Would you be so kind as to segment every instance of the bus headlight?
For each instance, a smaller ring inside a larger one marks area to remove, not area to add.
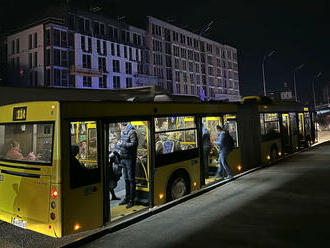
[[[162,200],[164,198],[164,194],[160,193],[159,195],[159,199]]]

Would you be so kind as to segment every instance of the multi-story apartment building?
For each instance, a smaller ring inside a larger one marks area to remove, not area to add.
[[[111,89],[150,85],[155,85],[165,89],[176,95],[189,95],[198,96],[210,100],[219,100],[223,99],[240,100],[238,72],[237,52],[235,48],[216,42],[199,35],[152,17],[148,17],[148,23],[147,30],[145,30],[116,21],[91,12],[64,8],[55,16],[48,17],[10,34],[6,39],[8,59],[8,80],[12,85],[50,87],[66,87]]]
[[[142,65],[148,65],[147,60],[143,63],[142,59],[146,58],[145,54],[147,50],[144,43],[146,31],[126,24],[109,19],[93,13],[77,10],[63,10],[62,15],[56,18],[47,18],[23,28],[7,37],[8,48],[9,80],[12,84],[24,86],[59,87],[98,88],[124,88],[155,83],[155,78],[144,73],[148,68]]]
[[[237,56],[237,51],[235,48],[222,44],[155,18],[148,16],[148,31],[146,43],[150,50],[150,70],[153,75],[159,77],[158,85],[167,89],[171,92],[178,95],[193,95],[205,97],[207,99],[214,99],[218,100],[223,99],[236,100],[240,100]]]

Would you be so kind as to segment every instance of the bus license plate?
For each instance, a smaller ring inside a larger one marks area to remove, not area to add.
[[[13,225],[26,229],[27,225],[27,221],[26,223],[25,221],[14,218],[13,219]]]

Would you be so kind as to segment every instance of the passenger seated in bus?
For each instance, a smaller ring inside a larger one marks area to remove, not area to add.
[[[156,154],[163,154],[163,145],[161,140],[159,134],[156,134],[155,137],[155,148]]]
[[[71,148],[70,168],[70,174],[71,172],[74,176],[70,177],[72,178],[71,183],[71,187],[76,187],[80,185],[80,183],[86,181],[89,176],[88,171],[88,170],[77,158],[77,156],[79,152],[79,146],[77,145],[72,145]]]
[[[25,159],[22,153],[21,152],[20,145],[17,141],[13,140],[9,143],[9,148],[5,156],[6,159],[19,160],[23,160]],[[27,157],[26,159],[29,160],[35,160],[36,158],[35,154],[32,152],[30,152]]]

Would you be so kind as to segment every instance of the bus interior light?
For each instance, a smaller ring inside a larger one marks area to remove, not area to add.
[[[56,189],[52,189],[51,192],[51,197],[55,199],[58,195],[58,193]]]

